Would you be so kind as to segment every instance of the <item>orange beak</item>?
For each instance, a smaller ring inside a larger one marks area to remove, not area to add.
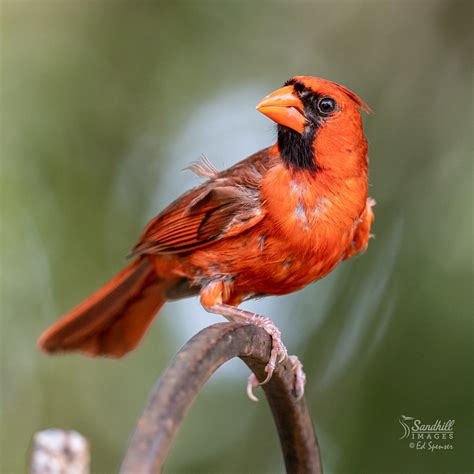
[[[304,106],[300,99],[295,94],[293,86],[285,86],[275,91],[268,95],[257,105],[256,109],[260,112],[268,117],[278,124],[286,126],[302,134],[303,134],[307,121],[304,115]]]

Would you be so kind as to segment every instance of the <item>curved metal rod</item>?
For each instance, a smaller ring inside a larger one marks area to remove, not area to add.
[[[264,367],[269,358],[271,346],[271,337],[262,329],[254,326],[237,323],[219,323],[206,328],[189,340],[172,360],[153,389],[132,437],[120,470],[121,474],[142,474],[159,473],[165,462],[168,452],[182,420],[205,383],[216,370],[227,361],[235,357],[240,357],[256,375],[261,382],[265,377]],[[292,473],[318,474],[322,472],[319,448],[307,404],[304,399],[297,401],[293,389],[294,376],[288,363],[283,363],[276,369],[270,381],[262,387],[272,411],[279,435],[287,472]]]

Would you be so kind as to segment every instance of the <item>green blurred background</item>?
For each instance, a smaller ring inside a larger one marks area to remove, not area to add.
[[[91,439],[94,473],[115,473],[151,386],[179,347],[199,329],[222,319],[205,314],[194,299],[167,305],[140,348],[121,361],[93,360],[78,356],[49,357],[39,353],[35,343],[39,333],[118,270],[147,220],[198,179],[179,170],[203,153],[219,167],[225,167],[274,142],[275,126],[255,111],[256,102],[296,73],[323,76],[353,88],[376,112],[365,118],[371,158],[371,194],[377,201],[375,235],[366,255],[344,264],[324,280],[290,296],[250,303],[246,306],[272,316],[283,331],[290,352],[299,354],[308,375],[307,394],[319,437],[325,470],[330,473],[472,472],[473,414],[472,335],[473,282],[472,215],[472,9],[470,1],[435,1],[255,2],[247,1],[126,2],[80,1],[3,1],[1,29],[1,229],[2,233],[1,332],[2,403],[0,472],[25,473],[31,434],[47,427],[75,428]],[[273,422],[265,402],[251,403],[245,395],[246,367],[234,360],[211,379],[184,423],[167,464],[168,473],[276,473],[284,470]],[[426,420],[456,419],[453,451],[432,453],[409,449],[397,420],[403,414]]]

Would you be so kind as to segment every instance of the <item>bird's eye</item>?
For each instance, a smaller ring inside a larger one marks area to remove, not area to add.
[[[331,113],[336,109],[337,105],[337,104],[335,100],[329,97],[323,97],[318,103],[318,109],[321,114],[326,115],[327,115]]]

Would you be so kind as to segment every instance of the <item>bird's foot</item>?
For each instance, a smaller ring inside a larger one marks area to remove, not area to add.
[[[263,329],[272,337],[272,346],[269,360],[265,368],[267,375],[264,381],[259,384],[261,385],[265,384],[270,380],[277,365],[287,360],[288,358],[288,353],[286,348],[281,339],[281,333],[270,318],[252,313],[247,322]]]
[[[287,358],[290,365],[290,369],[293,373],[294,377],[293,390],[297,402],[303,398],[306,379],[306,376],[303,370],[303,366],[296,355],[292,355]],[[253,389],[263,384],[260,384],[255,374],[253,373],[248,377],[247,390],[247,394],[250,399],[254,401],[258,401],[258,398],[253,394]]]
[[[266,377],[264,381],[260,383],[253,374],[249,377],[247,388],[247,393],[252,400],[257,400],[252,390],[257,386],[265,384],[270,380],[277,365],[286,361],[288,361],[295,376],[295,380],[294,389],[297,399],[301,398],[304,392],[305,376],[300,362],[296,356],[288,356],[287,350],[281,339],[281,333],[270,318],[263,316],[229,305],[220,303],[209,306],[204,306],[207,311],[222,315],[231,321],[252,324],[265,330],[272,337],[272,346],[269,360],[265,367]]]
[[[287,350],[281,340],[281,332],[276,326],[270,318],[263,316],[226,304],[216,304],[211,306],[204,306],[206,310],[212,313],[219,314],[223,316],[230,321],[251,324],[263,329],[272,337],[272,345],[270,358],[265,368],[267,376],[261,384],[267,383],[271,378],[277,364],[287,360],[288,356]]]

